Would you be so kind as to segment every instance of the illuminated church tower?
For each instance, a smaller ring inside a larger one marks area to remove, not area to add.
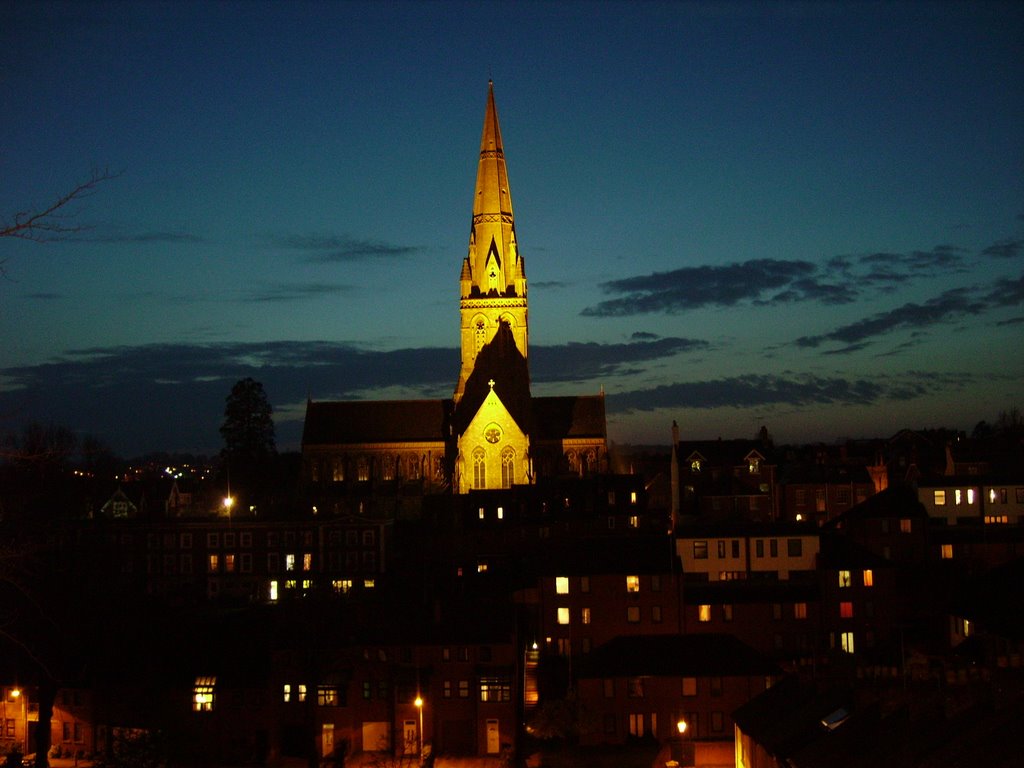
[[[362,514],[369,508],[397,510],[419,495],[494,490],[535,483],[539,477],[580,477],[608,471],[604,394],[532,397],[528,364],[527,287],[524,264],[518,248],[506,165],[493,92],[493,83],[489,85],[473,204],[468,250],[459,275],[461,368],[452,398],[440,400],[342,401],[308,401],[302,441],[304,476],[320,508]]]
[[[460,273],[461,367],[454,395],[457,450],[455,485],[459,493],[474,489],[499,488],[532,482],[529,435],[530,397],[528,362],[527,288],[524,263],[518,249],[509,183],[492,83],[489,84],[473,203],[468,251]]]

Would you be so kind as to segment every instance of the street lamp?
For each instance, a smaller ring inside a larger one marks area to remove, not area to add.
[[[414,701],[414,704],[418,710],[419,716],[418,745],[418,753],[422,759],[423,749],[423,709],[424,701],[420,695],[418,695]]]
[[[677,722],[676,726],[680,737],[682,737],[688,727],[686,720],[681,717]]]

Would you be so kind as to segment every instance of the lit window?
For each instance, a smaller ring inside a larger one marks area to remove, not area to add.
[[[591,610],[588,606],[581,609],[581,623],[586,624],[591,624]]]
[[[481,520],[485,519],[485,511],[484,507],[479,507],[478,512],[478,518]]]
[[[294,571],[295,569],[296,559],[294,554],[287,554],[285,558],[286,564],[286,571]]]
[[[557,607],[557,623],[561,625],[566,625],[570,623],[570,609],[567,607]]]
[[[693,541],[693,555],[694,559],[707,559],[708,555],[708,545],[707,541],[699,541]]]
[[[942,544],[941,547],[941,559],[953,559],[954,554],[953,551],[953,544]]]
[[[298,684],[298,701],[302,702],[306,701],[307,689],[306,684]]]
[[[319,706],[338,706],[339,702],[339,690],[338,686],[330,685],[320,685],[317,689],[317,702]]]
[[[269,600],[272,602],[276,602],[278,599],[278,580],[271,580],[269,584]]]
[[[838,586],[842,588],[851,587],[851,572],[848,570],[840,570],[838,574]]]
[[[214,573],[219,570],[219,558],[217,554],[210,554],[208,557],[208,568],[209,572]]]
[[[630,575],[626,577],[626,589],[628,593],[635,593],[640,591],[640,580],[638,575]]]
[[[967,505],[973,505],[975,501],[975,492],[973,488],[967,490]]]
[[[303,571],[310,571],[312,568],[312,553],[304,553],[303,556]]]
[[[488,564],[486,563],[478,563],[477,568],[478,573],[482,573],[487,572],[488,568]]]
[[[760,470],[759,458],[751,458],[748,463],[748,469],[750,474],[759,474]]]
[[[511,447],[507,447],[502,451],[501,458],[502,488],[511,488],[515,481],[515,476],[514,472],[515,466],[515,452]]]
[[[500,506],[497,509],[497,518],[498,520],[502,520],[504,515],[503,514],[503,508],[504,507]]]
[[[853,603],[851,602],[845,601],[840,603],[840,614],[841,618],[853,618]]]
[[[363,579],[363,587],[367,589],[373,589],[375,586],[375,580],[371,578]]]
[[[629,518],[629,527],[635,529],[639,527],[639,519],[637,515],[631,515]]]
[[[197,677],[194,684],[193,711],[198,712],[205,712],[212,711],[214,707],[214,694],[216,682],[216,677]]]
[[[711,621],[711,606],[708,604],[702,604],[698,606],[698,621],[705,623]]]
[[[698,459],[694,459],[690,465],[691,471],[694,473],[699,473],[701,470],[701,461]]]
[[[873,571],[869,569],[863,570],[863,585],[866,587],[873,587]]]
[[[934,502],[935,506],[944,506],[946,503],[946,499],[945,490],[934,490]]]
[[[954,491],[955,503],[958,506],[962,504],[962,493],[961,489],[957,489]]]
[[[473,487],[477,489],[482,489],[486,488],[486,473],[485,454],[482,448],[477,448],[474,452],[472,457],[473,461],[474,481]]]
[[[841,646],[843,651],[852,655],[855,652],[854,647],[854,633],[852,631],[841,633]]]
[[[632,491],[630,495],[630,503],[634,506],[637,502],[637,493],[636,491]]]
[[[235,555],[230,553],[225,555],[225,563],[224,561],[225,568],[225,572],[230,573],[235,572]]]
[[[556,594],[569,594],[569,577],[556,577],[555,582],[556,590]]]
[[[807,619],[807,604],[804,602],[799,602],[794,604],[794,619]]]
[[[900,533],[912,533],[912,520],[907,518],[900,519]],[[959,500],[957,502],[959,505]]]
[[[286,703],[290,702],[291,700],[292,691],[291,684],[285,683],[283,686],[283,701]]]
[[[507,677],[498,677],[500,676],[488,677],[481,677],[480,684],[480,702],[506,702],[511,701],[511,679]]]

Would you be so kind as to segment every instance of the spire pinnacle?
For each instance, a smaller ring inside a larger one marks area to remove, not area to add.
[[[525,286],[522,282],[525,273],[521,266],[515,241],[513,212],[507,170],[494,94],[493,80],[489,80],[487,102],[481,138],[478,169],[474,196],[469,261],[472,293],[482,295],[517,295]]]

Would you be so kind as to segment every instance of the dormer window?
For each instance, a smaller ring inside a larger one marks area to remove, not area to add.
[[[700,459],[693,459],[690,464],[691,472],[696,473],[700,473],[702,468],[702,463]]]
[[[748,461],[748,468],[750,474],[760,474],[760,462],[759,458],[751,457]]]

